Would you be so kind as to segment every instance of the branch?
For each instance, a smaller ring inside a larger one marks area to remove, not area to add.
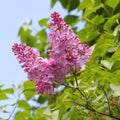
[[[108,107],[109,111],[109,114],[113,114],[112,113],[110,106],[110,102],[108,96],[106,92],[102,86],[99,87],[102,89],[107,100]]]
[[[11,120],[10,119],[14,113],[17,107],[17,103],[16,101],[15,106],[12,111],[7,120]]]
[[[117,117],[111,114],[109,114],[97,111],[94,107],[93,109],[93,106],[90,104],[86,104],[84,105],[76,102],[72,102],[76,105],[78,105],[83,107],[91,111],[101,115],[107,116],[113,118],[117,120],[120,120],[120,118]]]
[[[60,85],[63,85],[69,88],[76,89],[74,86],[71,86],[63,83]]]
[[[11,113],[8,118],[8,119],[5,120],[10,120],[10,119],[14,113],[16,109],[18,104],[17,104],[21,94],[22,93],[18,94],[17,102],[16,102],[14,107]]]
[[[76,88],[79,92],[81,95],[82,96],[84,97],[87,102],[87,97],[86,96],[79,88],[79,86],[76,74],[74,71],[73,74],[76,84],[77,87]]]

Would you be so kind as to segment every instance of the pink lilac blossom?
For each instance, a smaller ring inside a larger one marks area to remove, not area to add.
[[[36,84],[36,89],[38,93],[43,94],[53,94],[54,92],[53,84],[52,84],[47,81],[37,81]]]
[[[14,53],[17,57],[18,61],[22,64],[22,67],[27,74],[28,75],[28,79],[33,80],[36,82],[36,89],[38,93],[45,94],[50,94],[54,93],[54,88],[53,86],[57,80],[60,83],[64,82],[65,78],[65,76],[72,73],[74,71],[72,70],[80,71],[82,65],[86,65],[86,63],[89,59],[91,55],[91,49],[85,44],[81,44],[79,39],[78,38],[74,33],[72,29],[66,24],[61,16],[57,12],[53,12],[51,15],[51,19],[50,26],[51,31],[50,35],[49,33],[51,50],[49,50],[49,52],[50,58],[48,59],[39,58],[39,53],[28,46],[21,44],[19,44],[15,43],[12,48],[12,49]]]
[[[51,19],[52,17],[50,24],[51,33],[49,35],[51,42],[50,40],[51,45],[50,43],[52,49],[50,51],[49,49],[50,58],[56,60],[56,65],[57,63],[62,70],[64,76],[71,72],[74,68],[75,69],[79,71],[81,69],[81,65],[85,65],[86,63],[89,59],[91,55],[91,51],[89,47],[85,44],[80,44],[80,40],[78,38],[74,33],[72,29],[67,25],[59,14],[60,13],[54,12],[51,15]]]
[[[45,94],[53,93],[54,92],[53,88],[54,78],[52,71],[51,62],[46,59],[39,58],[39,52],[36,51],[31,48],[30,47],[23,44],[19,44],[15,43],[12,48],[12,50],[17,57],[18,61],[22,64],[22,68],[23,68],[26,73],[27,71],[28,77],[28,79],[33,80],[36,82],[36,89],[38,93]]]
[[[15,43],[12,48],[12,50],[17,57],[17,58],[20,64],[21,63],[22,64],[22,68],[23,68],[25,72],[29,72],[32,68],[34,65],[33,66],[34,62],[36,65],[38,62],[39,52],[35,51],[28,46],[27,46],[23,44],[19,44]]]
[[[49,60],[49,61],[46,59],[41,59],[39,66],[35,67],[36,68],[30,71],[32,72],[28,73],[28,77],[30,80],[30,78],[34,80],[36,80],[36,88],[37,92],[43,94],[47,94],[54,93],[54,87],[53,89],[54,79],[55,81],[54,77],[52,63],[53,65],[52,61]]]

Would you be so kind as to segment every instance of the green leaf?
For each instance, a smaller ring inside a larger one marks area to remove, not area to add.
[[[26,109],[30,109],[30,104],[29,106],[28,101],[24,100],[19,100],[18,103],[18,108]]]
[[[43,113],[45,109],[45,107],[43,107],[36,110],[36,119],[40,119],[40,118],[44,120],[46,120],[43,114]]]
[[[59,110],[55,110],[57,111],[53,111],[52,114],[52,120],[58,120],[59,112]]]
[[[42,104],[47,100],[47,97],[43,95],[40,95],[37,101],[38,102]]]
[[[120,60],[119,60],[115,62],[112,67],[111,70],[113,72],[117,70],[120,70]]]
[[[5,85],[0,85],[0,90],[3,86]]]
[[[116,20],[120,18],[120,13],[118,13],[116,14],[108,19],[108,20],[103,27],[105,29],[103,30],[108,30],[109,31],[114,24],[115,24]]]
[[[77,109],[76,108],[72,108],[72,110],[70,114],[70,119],[73,120],[79,120],[79,115],[80,115]]]
[[[115,8],[120,2],[120,0],[116,0],[112,1],[113,0],[107,0],[106,3],[106,4],[114,9],[115,9]]]
[[[101,5],[99,0],[95,1],[89,0],[83,0],[80,4],[78,8],[78,11],[84,9],[85,9],[83,14],[83,18],[84,18],[88,17],[91,13],[95,12],[97,9],[101,8]]]
[[[116,26],[113,32],[113,35],[116,36],[118,35],[120,29],[120,25]]]
[[[102,56],[100,57],[104,56],[107,51],[109,47],[114,46],[115,46],[114,39],[113,41],[112,37],[109,36],[105,34],[101,36],[98,41],[92,55],[95,57],[96,56]]]
[[[26,44],[31,47],[36,47],[37,46],[36,41],[37,41],[36,37],[29,35],[31,36],[27,36],[26,39]]]
[[[53,8],[58,0],[51,0],[51,3],[50,7]]]
[[[113,71],[112,75],[113,75],[112,81],[114,81],[111,83],[118,84],[120,83],[120,81],[119,83],[120,77],[119,78],[120,73],[120,69],[115,70],[117,71]]]
[[[89,87],[84,90],[85,92],[94,91],[96,90],[98,85],[98,81],[96,81],[92,87]]]
[[[43,113],[46,119],[48,120],[52,120],[52,116],[51,109],[48,107],[47,106]]]
[[[107,61],[109,60],[101,60],[101,64],[105,67],[110,70],[113,64],[114,63]]]
[[[28,80],[24,82],[24,88],[25,90],[29,90],[35,88],[35,82],[33,81]]]
[[[13,88],[10,88],[2,90],[2,92],[10,94],[13,94],[14,92]]]
[[[35,89],[35,82],[33,81],[25,81],[23,87],[24,85],[24,91],[23,92],[27,100],[30,99],[32,98],[30,97],[32,97],[36,94]]]
[[[42,30],[36,34],[37,39],[41,40],[40,41],[40,42],[45,43],[47,39],[47,34],[44,28],[43,30]]]
[[[93,13],[102,6],[99,6],[101,5],[88,9],[86,9],[84,14],[83,17],[84,18],[88,17],[91,13]]]
[[[70,5],[68,9],[69,12],[77,8],[80,2],[79,0],[70,0]]]
[[[14,92],[13,88],[9,88],[1,90],[0,91],[0,100],[3,100],[8,99],[7,95],[5,94],[13,94]]]
[[[44,26],[48,28],[49,26],[47,23],[49,19],[50,18],[43,18],[45,19],[41,19],[39,22],[39,24],[42,28]]]
[[[18,34],[20,37],[21,43],[25,44],[23,43],[25,43],[29,46],[32,47],[36,47],[37,43],[36,42],[37,40],[35,36],[31,35],[31,30],[29,28],[29,24],[25,23],[26,24],[23,24],[18,33]]]
[[[96,30],[93,28],[89,27],[87,28],[87,27],[81,30],[77,33],[78,36],[82,42],[88,42],[92,40],[97,37],[100,33]]]
[[[43,30],[42,30],[36,34],[36,37],[40,42],[38,46],[38,49],[41,51],[39,52],[44,52],[45,47],[47,44],[47,34],[44,28]]]
[[[73,25],[74,25],[79,21],[78,16],[74,15],[67,15],[64,19],[66,23],[72,26]]]
[[[48,116],[51,115],[51,111],[49,107],[48,107],[44,110],[43,114],[48,115]]]
[[[112,56],[110,60],[113,62],[118,61],[116,60],[120,60],[120,48],[118,48],[114,54]]]
[[[93,103],[97,103],[103,99],[104,98],[104,94],[102,94],[98,95],[94,100]]]
[[[105,20],[102,15],[96,15],[91,21],[92,24],[94,25],[98,25],[104,22]]]
[[[22,25],[19,30],[18,35],[18,37],[19,35],[21,39],[21,43],[26,43],[27,39],[26,39],[29,35],[30,37],[31,31],[29,28],[29,25],[26,23]]]
[[[79,11],[92,5],[93,3],[92,4],[91,0],[84,0],[79,4],[78,8],[78,12]]]
[[[7,95],[2,91],[0,89],[0,100],[3,100],[8,99]]]
[[[59,0],[64,8],[68,10],[68,12],[69,12],[77,8],[80,2],[79,0]]]
[[[50,110],[49,106],[45,107],[44,107],[37,109],[35,118],[37,118],[34,120],[53,120],[52,117],[51,108]]]
[[[62,5],[66,10],[68,5],[69,0],[59,0]]]
[[[59,120],[65,120],[69,118],[70,116],[69,117],[69,112],[66,112],[72,107],[70,102],[65,102],[60,104],[59,113],[59,118],[58,116]]]
[[[28,120],[28,119],[30,116],[30,111],[26,110],[22,112],[20,112],[20,111],[15,114],[14,117],[15,120]]]
[[[110,88],[115,92],[113,94],[115,97],[120,96],[120,84],[119,86],[113,85],[115,84],[110,84]]]

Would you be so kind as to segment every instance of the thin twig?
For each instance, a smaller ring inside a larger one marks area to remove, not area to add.
[[[14,113],[17,107],[17,102],[16,102],[14,107],[11,113],[8,118],[8,119],[5,120],[10,120],[10,119]]]
[[[19,98],[20,98],[21,93],[19,94],[18,95],[17,102],[16,102],[14,107],[11,113],[8,118],[8,119],[5,120],[10,120],[10,119],[13,115],[17,107]]]
[[[77,88],[79,86],[77,78],[75,73],[73,74],[75,79],[76,84]]]
[[[62,83],[61,85],[63,85],[69,88],[76,89],[74,88],[76,87],[72,86]]]
[[[111,114],[109,114],[97,111],[95,108],[93,108],[91,104],[86,104],[84,105],[76,102],[72,102],[76,105],[78,105],[84,107],[89,110],[98,114],[106,116],[113,118],[117,120],[120,120],[120,118],[117,117]]]
[[[79,88],[79,86],[76,74],[74,72],[73,74],[76,84],[77,87],[76,88],[83,97],[87,100],[86,95],[84,95],[84,94]]]
[[[111,113],[112,115],[112,112],[110,106],[110,102],[108,96],[106,92],[102,86],[99,87],[102,89],[107,100],[108,107],[110,115]]]

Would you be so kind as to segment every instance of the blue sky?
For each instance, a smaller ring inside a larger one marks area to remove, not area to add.
[[[51,11],[50,8],[50,0],[4,0],[0,1],[0,84],[5,84],[6,87],[11,87],[12,84],[15,84],[16,86],[28,78],[21,68],[11,50],[12,45],[16,42],[20,42],[19,38],[17,36],[18,31],[20,26],[25,22],[29,22],[31,19],[33,22],[33,26],[36,28],[38,28],[38,21],[43,18],[48,17],[49,17],[52,11],[57,11],[64,16],[66,12],[64,11],[66,10],[62,9],[60,4],[57,4]]]

